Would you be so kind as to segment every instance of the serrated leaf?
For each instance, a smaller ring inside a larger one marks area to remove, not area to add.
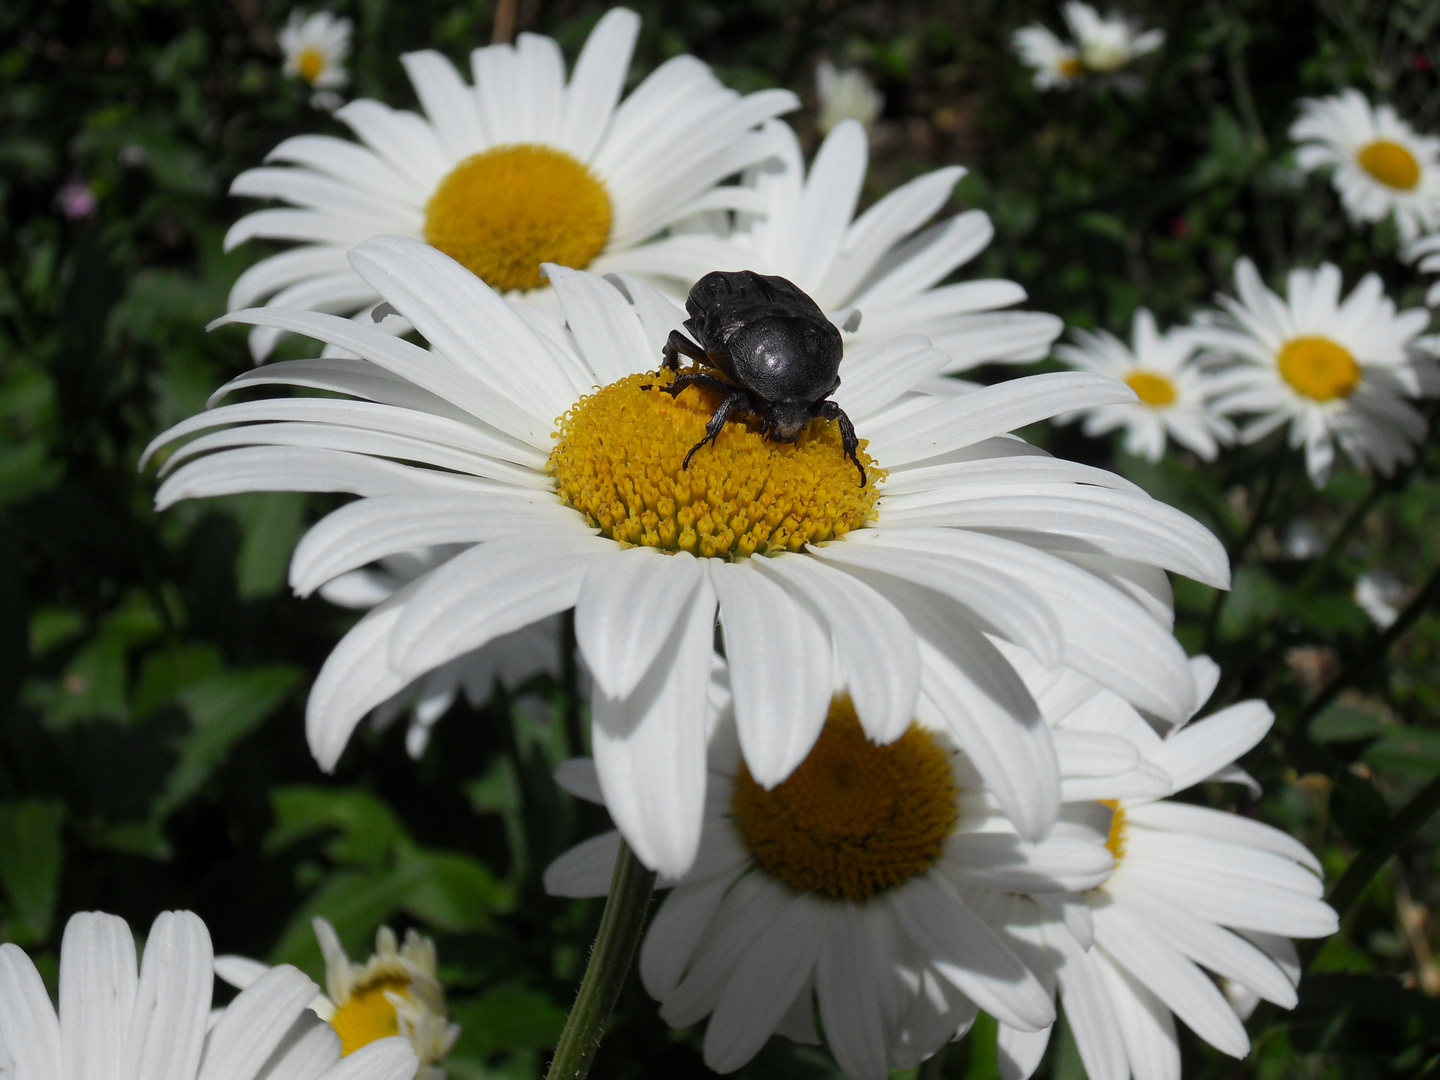
[[[0,804],[0,882],[11,904],[12,918],[8,928],[11,939],[23,944],[44,941],[49,935],[55,907],[64,854],[61,830],[66,814],[65,805],[59,801],[30,799]]]
[[[271,799],[276,825],[264,842],[266,852],[273,853],[311,836],[337,830],[341,835],[328,845],[325,852],[338,863],[379,870],[397,845],[408,840],[408,834],[388,806],[376,797],[360,789],[293,786],[274,790]]]
[[[562,1030],[566,1016],[566,1012],[542,992],[519,985],[509,984],[491,988],[478,997],[451,1003],[452,1019],[462,1027],[462,1034],[454,1050],[455,1056],[478,1057],[516,1050],[553,1048]]]
[[[515,899],[513,889],[497,880],[487,867],[469,856],[451,852],[429,850],[406,852],[397,864],[413,873],[412,883],[403,898],[403,907],[409,914],[443,931],[464,932],[491,928],[491,915],[512,909]]]

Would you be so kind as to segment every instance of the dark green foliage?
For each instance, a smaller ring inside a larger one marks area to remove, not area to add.
[[[548,861],[604,823],[554,788],[548,773],[568,753],[566,688],[538,679],[548,722],[500,697],[478,712],[458,705],[418,764],[404,756],[400,731],[360,734],[332,778],[319,773],[304,746],[302,716],[307,683],[354,616],[284,587],[289,552],[324,500],[294,495],[248,495],[152,512],[153,474],[135,468],[145,444],[250,362],[239,330],[204,333],[239,271],[264,254],[257,243],[225,255],[221,237],[246,206],[224,194],[231,179],[288,134],[340,130],[280,69],[274,34],[289,8],[273,1],[2,0],[0,17],[0,937],[25,945],[52,979],[61,928],[74,910],[123,913],[139,931],[163,908],[193,907],[209,922],[218,949],[320,968],[309,916],[323,913],[358,954],[382,921],[436,935],[456,1018],[467,1028],[449,1070],[463,1078],[538,1076],[578,984],[599,906],[546,898],[538,878]],[[1137,305],[1180,321],[1228,285],[1234,257],[1248,253],[1275,284],[1290,266],[1336,260],[1350,283],[1374,270],[1403,304],[1419,303],[1425,287],[1397,258],[1393,227],[1351,228],[1327,184],[1296,172],[1284,136],[1299,97],[1354,84],[1427,127],[1439,122],[1440,9],[1427,0],[1131,1],[1125,10],[1168,34],[1163,52],[1140,63],[1145,90],[1037,94],[1007,47],[1011,30],[1036,17],[1059,29],[1058,8],[1035,3],[814,0],[650,0],[634,80],[676,52],[695,51],[738,89],[786,84],[809,97],[815,60],[862,64],[886,94],[866,200],[939,163],[970,167],[952,205],[991,213],[997,238],[968,274],[1019,279],[1035,307],[1124,334]],[[1188,1039],[1187,1076],[1350,1077],[1433,1075],[1440,1069],[1436,908],[1440,903],[1435,821],[1397,838],[1397,810],[1440,771],[1440,619],[1426,602],[1397,633],[1383,638],[1350,597],[1362,570],[1387,569],[1416,596],[1440,562],[1440,451],[1433,437],[1418,465],[1385,482],[1341,470],[1322,493],[1313,492],[1297,458],[1273,440],[1206,468],[1180,453],[1152,467],[1065,428],[1031,433],[1057,453],[1115,468],[1213,527],[1238,558],[1232,594],[1177,581],[1178,633],[1191,652],[1210,650],[1225,670],[1215,704],[1260,694],[1276,706],[1276,731],[1244,763],[1267,788],[1258,802],[1217,787],[1203,796],[1284,827],[1317,849],[1334,879],[1364,851],[1390,842],[1399,852],[1359,896],[1341,934],[1321,948],[1293,1015],[1263,1008],[1251,1023],[1257,1049],[1238,1065]],[[491,3],[358,0],[332,5],[357,21],[352,91],[412,106],[397,53],[432,46],[459,58],[490,35]],[[669,1033],[633,978],[601,1049],[595,1077],[702,1076],[698,1031]],[[556,35],[572,58],[603,6],[586,0],[523,0],[520,24]],[[983,1021],[924,1076],[995,1078],[994,1025]],[[836,1077],[825,1053],[774,1041],[741,1076]],[[1068,1080],[1083,1073],[1063,1025],[1041,1070]],[[72,179],[94,192],[95,213],[67,221],[56,195]],[[1329,548],[1300,559],[1286,541],[1303,525]],[[793,120],[813,151],[813,109]]]

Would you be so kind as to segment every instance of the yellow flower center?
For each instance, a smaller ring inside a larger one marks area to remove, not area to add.
[[[538,144],[498,146],[465,159],[442,179],[426,206],[425,240],[458,261],[498,291],[535,288],[542,283],[540,264],[546,261],[581,270],[605,249],[611,231],[612,209],[606,189],[585,165],[561,151]]]
[[[1068,56],[1061,59],[1058,64],[1058,70],[1061,75],[1068,78],[1074,78],[1083,73],[1084,65],[1078,56]]]
[[[391,976],[378,979],[355,990],[344,1004],[338,1006],[330,1023],[340,1038],[342,1056],[347,1055],[376,1040],[399,1034],[395,1006],[385,997],[387,990],[409,999],[408,980]]]
[[[296,58],[296,67],[301,77],[313,85],[325,69],[327,60],[321,51],[312,47],[303,49]]]
[[[674,372],[632,374],[581,399],[559,421],[558,441],[547,464],[563,502],[579,511],[606,536],[628,544],[687,551],[705,557],[777,553],[836,538],[874,518],[878,483],[885,476],[860,445],[858,455],[870,479],[861,489],[856,465],[845,456],[837,423],[814,418],[793,444],[763,438],[753,420],[727,422],[715,443],[699,449],[684,470],[684,457],[705,435],[706,424],[722,399],[720,393],[692,386],[673,398],[660,388],[673,382]]]
[[[1126,832],[1127,828],[1125,811],[1118,800],[1105,799],[1098,801],[1111,809],[1112,813],[1108,836],[1105,845],[1112,855],[1117,865],[1122,861],[1125,851]]]
[[[1316,336],[1293,338],[1284,344],[1277,355],[1277,365],[1282,377],[1300,394],[1322,402],[1349,395],[1361,381],[1361,370],[1350,351],[1332,340]]]
[[[1176,400],[1177,392],[1173,382],[1167,377],[1161,374],[1142,369],[1133,371],[1125,377],[1124,381],[1136,394],[1143,404],[1154,407],[1163,407],[1171,404]]]
[[[1359,165],[1378,182],[1393,189],[1407,191],[1412,190],[1419,184],[1421,169],[1414,155],[1404,146],[1391,140],[1380,139],[1367,144],[1357,152],[1356,159]]]
[[[822,734],[807,758],[786,780],[768,792],[755,782],[742,763],[731,798],[732,817],[748,850],[761,868],[798,892],[819,892],[835,898],[863,900],[927,870],[938,858],[957,820],[956,789],[948,753],[929,733],[913,724],[896,742],[881,747],[868,740],[847,697],[834,700]]]

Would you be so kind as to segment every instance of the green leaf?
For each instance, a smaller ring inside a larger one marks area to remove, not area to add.
[[[174,699],[181,690],[219,672],[224,667],[219,653],[213,646],[202,644],[188,644],[153,652],[144,659],[133,695],[132,706],[135,717],[142,719],[163,704]]]
[[[316,916],[324,917],[333,925],[343,945],[352,956],[363,957],[371,951],[371,940],[377,928],[400,910],[402,899],[414,883],[415,875],[424,871],[417,863],[405,867],[374,872],[338,871],[329,876],[292,918],[270,956],[271,964],[290,963],[318,979],[323,979],[324,962],[310,921]]]
[[[190,714],[192,729],[178,744],[179,760],[154,808],[154,818],[161,820],[197,792],[228,756],[233,746],[260,725],[286,698],[302,678],[303,672],[293,664],[274,664],[242,671],[224,672],[210,676],[179,691],[177,697]]]
[[[265,851],[273,853],[315,834],[336,830],[342,834],[326,846],[326,854],[336,862],[378,870],[384,865],[393,848],[408,840],[408,834],[388,806],[371,794],[360,789],[294,786],[275,789],[271,799],[276,825],[264,842]]]
[[[502,1052],[527,1049],[543,1050],[553,1048],[563,1028],[566,1013],[545,994],[524,986],[509,984],[491,988],[479,997],[451,1003],[452,1018],[462,1027],[462,1034],[454,1049],[455,1055],[461,1057],[482,1057]]]
[[[50,458],[46,447],[38,438],[18,445],[0,447],[0,507],[23,501],[54,486],[64,474],[64,465]]]
[[[413,875],[413,883],[404,895],[403,907],[411,915],[443,931],[462,932],[490,929],[492,913],[508,911],[514,906],[514,892],[510,887],[498,881],[487,867],[471,857],[457,853],[431,850],[405,852],[398,865]]]
[[[1389,825],[1390,813],[1384,798],[1371,782],[1349,771],[1342,771],[1335,778],[1330,797],[1330,810],[1335,823],[1351,843],[1362,849],[1369,847],[1379,839]]]
[[[62,826],[66,809],[62,802],[32,799],[0,804],[0,880],[11,903],[12,919],[7,929],[9,938],[23,944],[43,941],[48,937],[54,912],[63,860]]]
[[[1379,739],[1364,751],[1363,760],[1377,770],[1394,776],[1423,781],[1428,780],[1440,772],[1440,731],[1410,728],[1392,727],[1382,734]]]
[[[291,555],[304,530],[305,494],[296,492],[269,492],[237,497],[242,500],[239,516],[243,537],[236,563],[236,588],[241,599],[250,600],[276,594],[284,584]]]
[[[1378,711],[1360,704],[1338,702],[1331,705],[1314,717],[1309,726],[1309,736],[1317,742],[1326,743],[1353,741],[1372,738],[1380,734],[1387,727],[1384,715]]]
[[[31,615],[29,630],[29,649],[32,656],[41,657],[78,636],[83,632],[85,624],[84,616],[80,612],[67,608],[51,606],[38,609]]]
[[[124,722],[129,716],[126,695],[125,647],[121,641],[109,636],[102,636],[93,640],[79,650],[71,660],[45,707],[44,723],[53,731],[60,731],[82,720],[103,719]]]

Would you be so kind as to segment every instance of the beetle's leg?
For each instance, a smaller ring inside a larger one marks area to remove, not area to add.
[[[708,359],[704,350],[679,330],[672,328],[662,352],[663,358],[661,367],[678,371],[678,358],[681,353],[699,363],[706,363]]]
[[[733,389],[729,396],[716,408],[706,428],[705,436],[689,450],[682,464],[682,470],[688,468],[688,464],[693,455],[708,442],[713,444],[721,432],[725,424],[736,410],[749,408],[749,399],[744,390]]]
[[[827,399],[817,404],[815,414],[827,420],[834,420],[838,422],[842,438],[842,446],[845,454],[856,466],[860,474],[860,482],[862,489],[867,481],[866,470],[858,460],[857,452],[858,446],[858,439],[852,423],[841,407],[833,400]]]
[[[659,388],[664,392],[669,393],[672,397],[676,396],[691,385],[698,385],[704,388],[726,394],[733,394],[737,389],[716,377],[704,372],[687,371],[677,375],[670,385]]]

